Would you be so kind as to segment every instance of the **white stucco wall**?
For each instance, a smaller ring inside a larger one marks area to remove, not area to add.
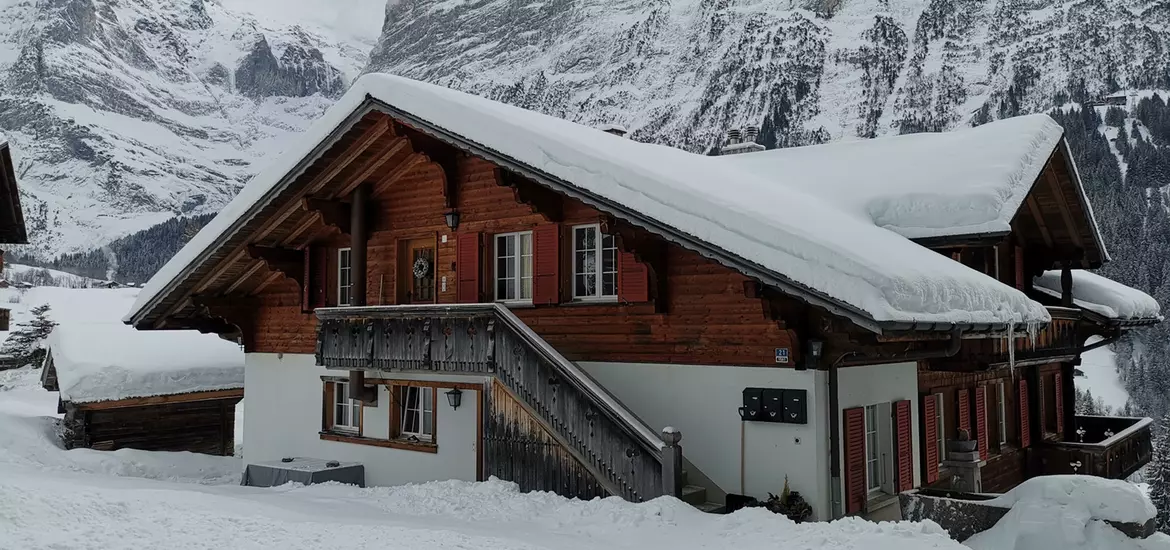
[[[787,475],[791,490],[799,491],[813,506],[817,519],[829,518],[828,469],[828,433],[823,429],[827,416],[826,373],[785,368],[670,365],[664,364],[581,363],[588,372],[654,429],[672,425],[682,431],[683,455],[725,491],[766,499],[769,492],[780,494]],[[806,389],[808,396],[808,425],[743,422],[739,416],[743,390],[749,387],[784,389]]]
[[[315,365],[313,355],[248,353],[245,360],[245,394],[244,463],[277,460],[288,455],[361,462],[365,465],[366,485],[389,485],[450,479],[475,480],[477,475],[476,460],[478,416],[476,406],[478,392],[465,389],[459,409],[452,410],[440,387],[436,407],[437,454],[321,440],[319,434],[322,423],[322,376],[347,376],[344,371],[330,371]],[[390,400],[387,388],[381,387],[377,407],[364,408],[364,436],[384,439],[389,434]],[[485,378],[479,377],[369,372],[366,376],[384,378],[483,383]]]
[[[917,363],[903,363],[839,368],[838,374],[839,400],[838,420],[840,433],[844,433],[842,410],[850,408],[906,400],[910,400],[913,453],[913,483],[915,487],[920,486],[919,417]],[[844,443],[842,443],[842,453],[838,458],[842,470],[842,485],[844,473],[843,467]],[[890,431],[891,440],[886,442],[886,452],[892,452],[892,431]],[[891,459],[886,462],[892,468],[896,468]],[[894,475],[897,471],[888,471],[886,475]],[[839,490],[843,496],[843,485]]]

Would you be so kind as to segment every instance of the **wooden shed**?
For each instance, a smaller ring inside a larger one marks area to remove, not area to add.
[[[64,414],[63,444],[69,449],[81,447],[103,450],[127,448],[158,451],[187,451],[226,456],[234,453],[235,407],[243,397],[243,354],[237,345],[214,336],[191,331],[139,332],[125,325],[77,323],[57,326],[49,338],[48,353],[43,364],[41,383],[47,390],[60,392],[59,411]]]

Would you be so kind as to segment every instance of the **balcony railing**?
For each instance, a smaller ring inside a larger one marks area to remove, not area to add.
[[[1152,456],[1152,422],[1151,418],[1076,416],[1076,427],[1068,431],[1071,441],[1045,442],[1039,446],[1039,475],[1065,474],[1082,474],[1114,479],[1125,479],[1149,462]]]
[[[546,490],[583,498],[612,494],[637,502],[666,494],[680,496],[682,480],[681,434],[673,430],[659,436],[578,366],[567,360],[511,312],[500,304],[462,304],[458,305],[380,306],[317,309],[318,323],[317,363],[331,369],[466,374],[494,377],[488,392],[483,445],[485,473],[517,482],[523,490]],[[561,450],[549,447],[550,435]],[[540,425],[535,429],[521,414]]]

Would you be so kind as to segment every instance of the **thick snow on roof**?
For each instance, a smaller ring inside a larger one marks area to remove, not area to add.
[[[822,197],[826,201],[909,238],[936,237],[1010,231],[1010,222],[1063,136],[1062,127],[1047,115],[1039,114],[1008,119],[977,127],[942,133],[924,133],[765,151],[751,154],[720,157],[724,162]]]
[[[202,334],[196,331],[139,331],[120,323],[65,323],[56,326],[48,339],[48,345],[58,376],[61,398],[66,401],[87,402],[242,388],[244,383],[244,354],[237,345],[210,334]]]
[[[725,160],[620,138],[585,126],[429,84],[383,74],[369,74],[360,78],[346,95],[271,167],[255,177],[242,192],[148,283],[125,320],[129,321],[241,218],[362,103],[368,95],[467,140],[675,229],[862,311],[876,321],[971,323],[1046,322],[1048,311],[1016,290],[875,225],[871,217],[842,209],[805,190],[752,169],[742,169]],[[904,166],[907,173],[923,170],[920,166]]]
[[[1156,300],[1144,292],[1084,270],[1072,270],[1072,292],[1075,305],[1111,319],[1127,320],[1144,319],[1161,319],[1160,306]],[[1061,271],[1052,269],[1034,278],[1033,285],[1039,291],[1058,298],[1061,294]]]

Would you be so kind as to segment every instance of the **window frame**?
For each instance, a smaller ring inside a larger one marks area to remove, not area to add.
[[[883,492],[884,481],[883,476],[881,445],[881,431],[880,412],[877,404],[864,406],[864,426],[866,473],[866,485],[867,493],[871,495]]]
[[[945,420],[946,416],[944,402],[945,397],[943,392],[936,392],[934,395],[935,404],[936,432],[935,436],[938,450],[939,462],[940,469],[945,461],[946,451],[946,435]]]
[[[998,380],[996,386],[997,412],[998,444],[1000,448],[1007,446],[1007,422],[1006,413],[1007,409],[1006,402],[1006,392],[1003,380]]]
[[[351,247],[345,247],[337,249],[337,267],[336,271],[337,281],[337,290],[336,299],[338,307],[343,307],[352,305],[352,298],[353,276]],[[346,299],[342,301],[342,292],[344,288]],[[349,284],[343,284],[343,280],[347,280]],[[344,256],[345,262],[341,261]],[[347,276],[343,278],[343,273]]]
[[[497,234],[493,235],[493,279],[493,297],[496,302],[519,304],[532,304],[534,291],[534,249],[533,232],[529,230]],[[500,239],[513,238],[515,243],[514,254],[510,260],[515,271],[515,277],[507,278],[515,281],[516,298],[500,297],[499,286],[502,279],[499,267],[501,256]],[[522,296],[523,283],[525,278],[523,272],[524,255],[521,245],[523,237],[527,237],[528,247],[528,297]]]
[[[332,398],[330,404],[332,408],[332,421],[328,427],[329,431],[351,435],[360,435],[362,430],[362,417],[364,410],[361,401],[348,398],[349,381],[330,381],[332,393]],[[350,423],[339,423],[338,413],[339,409],[347,411]],[[342,403],[343,395],[345,401]]]
[[[435,445],[437,440],[436,434],[437,418],[436,412],[437,392],[437,387],[410,385],[395,385],[393,391],[395,398],[394,406],[397,411],[397,420],[392,438],[409,443]],[[418,431],[408,431],[406,427],[408,416],[408,404],[410,392],[417,392],[417,408],[412,409],[416,411]],[[430,433],[423,432],[426,425],[425,420],[428,414],[430,418]],[[424,396],[430,399],[430,411],[425,408],[427,404]]]
[[[581,301],[611,302],[619,300],[619,271],[620,251],[618,250],[614,236],[604,233],[599,223],[576,225],[571,227],[570,283],[572,300]],[[595,268],[592,274],[595,278],[595,293],[587,295],[578,294],[577,281],[578,275],[590,275],[586,273],[578,273],[577,266],[578,242],[576,235],[579,230],[590,230],[594,230],[597,235],[596,246],[592,249],[595,255]],[[604,256],[606,251],[612,249],[614,256],[613,272],[604,270]],[[613,273],[613,294],[604,294],[605,278],[608,273]],[[613,239],[613,247],[605,247],[606,237]]]

